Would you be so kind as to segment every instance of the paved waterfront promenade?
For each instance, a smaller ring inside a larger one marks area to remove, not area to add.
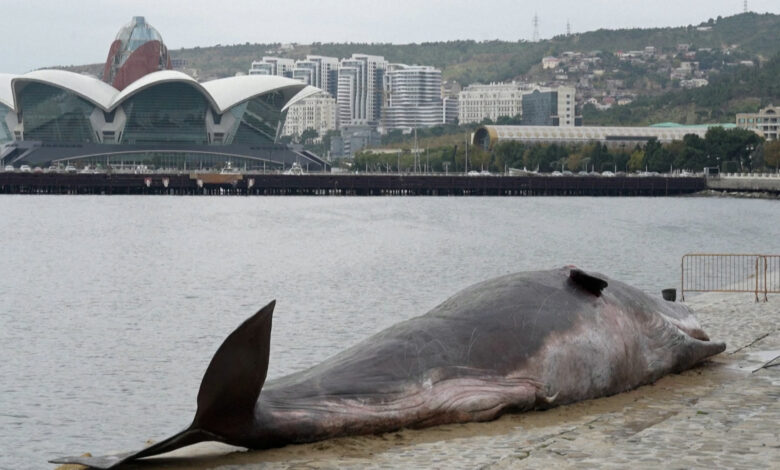
[[[727,341],[728,349],[705,365],[678,375],[668,376],[651,385],[627,393],[539,412],[508,415],[494,422],[444,426],[417,431],[409,430],[378,436],[355,437],[258,452],[240,452],[202,460],[167,461],[164,465],[144,465],[137,468],[263,469],[362,468],[474,468],[494,469],[527,468],[709,468],[778,468],[780,454],[780,358],[762,368],[767,362],[780,355],[780,296],[770,296],[768,303],[755,303],[751,294],[704,294],[687,299],[711,338]],[[217,445],[205,444],[198,449],[178,451],[186,455],[220,449]]]

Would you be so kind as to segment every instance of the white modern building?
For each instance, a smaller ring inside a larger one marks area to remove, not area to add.
[[[298,79],[309,85],[317,87],[328,93],[335,98],[337,95],[337,88],[339,61],[337,58],[320,56],[308,55],[306,60],[296,61],[292,73],[292,78]]]
[[[338,79],[339,59],[334,57],[311,55],[307,55],[306,62],[315,64],[314,82],[310,84],[315,86],[330,94],[334,99],[337,95]]]
[[[382,95],[384,74],[388,64],[383,57],[361,54],[353,54],[351,58],[342,60],[339,68],[338,79],[337,99],[339,106],[339,125],[377,125],[381,118]]]
[[[433,67],[401,64],[391,64],[386,71],[384,82],[384,104],[382,112],[384,130],[430,127],[445,123],[445,116],[441,94],[441,71]]]
[[[289,107],[286,118],[284,127],[282,131],[282,135],[302,135],[305,130],[310,129],[316,130],[321,138],[326,132],[337,129],[336,112],[337,108],[335,99],[324,91],[303,99]]]
[[[509,83],[472,84],[461,91],[458,96],[459,124],[478,123],[487,118],[495,121],[501,116],[515,117],[522,114],[522,97],[524,92],[530,89],[528,85],[515,82]]]
[[[338,72],[337,93],[337,119],[339,128],[358,122],[357,115],[358,117],[359,100],[360,64],[356,62],[352,62],[348,60],[343,60],[340,65]]]
[[[253,61],[248,72],[249,75],[269,75],[282,76],[292,78],[292,72],[296,62],[292,59],[273,57],[263,57],[263,59],[259,61]]]
[[[303,82],[308,85],[317,86],[315,84],[317,77],[317,64],[309,61],[297,61],[292,71],[292,78]]]

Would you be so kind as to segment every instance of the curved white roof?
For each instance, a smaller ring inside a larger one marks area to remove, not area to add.
[[[212,97],[220,114],[236,105],[260,95],[274,91],[279,91],[283,92],[287,101],[291,100],[295,95],[307,86],[303,82],[284,77],[261,75],[246,75],[213,80],[202,84]]]
[[[304,89],[297,93],[294,97],[290,99],[282,109],[282,111],[286,110],[291,106],[300,101],[306,98],[319,93],[325,93],[322,89],[312,86],[307,85]]]
[[[108,109],[117,91],[114,87],[94,77],[72,72],[61,70],[37,70],[14,78],[11,85],[14,98],[14,103],[18,103],[18,97],[16,89],[19,83],[28,82],[38,82],[61,88],[66,89],[92,103],[104,110]]]
[[[0,103],[14,110],[15,110],[13,95],[11,85],[12,80],[18,76],[14,74],[8,74],[0,73]]]
[[[204,96],[214,108],[219,109],[211,94],[197,81],[188,75],[178,71],[168,70],[164,70],[148,74],[140,78],[115,95],[110,106],[110,110],[114,108],[137,93],[154,86],[164,83],[184,83],[192,86],[204,95]]]
[[[185,83],[200,91],[213,108],[220,114],[243,102],[272,91],[279,91],[283,93],[285,102],[282,110],[296,102],[322,90],[306,85],[299,81],[283,77],[255,75],[225,78],[202,83],[179,71],[166,70],[156,72],[143,76],[121,91],[94,77],[62,70],[39,70],[20,75],[0,74],[0,102],[15,110],[18,102],[18,90],[26,82],[38,82],[67,90],[92,103],[104,111],[110,111],[134,95],[148,88],[164,83]]]

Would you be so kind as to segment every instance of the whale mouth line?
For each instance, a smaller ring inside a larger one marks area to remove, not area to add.
[[[682,325],[676,324],[677,329],[689,337],[693,339],[705,342],[710,342],[710,338],[702,329],[698,327],[690,328],[683,327]]]

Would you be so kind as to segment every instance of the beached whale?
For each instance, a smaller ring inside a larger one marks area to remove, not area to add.
[[[338,436],[387,432],[405,427],[417,428],[448,423],[492,420],[506,411],[539,409],[622,392],[653,382],[668,373],[680,372],[725,349],[725,343],[711,342],[686,306],[651,296],[629,285],[572,267],[553,270],[511,274],[468,287],[424,315],[393,326],[310,369],[264,383],[268,364],[273,301],[230,333],[209,364],[199,389],[195,419],[186,430],[139,452],[103,457],[72,457],[57,459],[52,463],[78,463],[98,468],[110,468],[130,460],[160,454],[201,441],[212,440],[257,449],[321,440]]]

